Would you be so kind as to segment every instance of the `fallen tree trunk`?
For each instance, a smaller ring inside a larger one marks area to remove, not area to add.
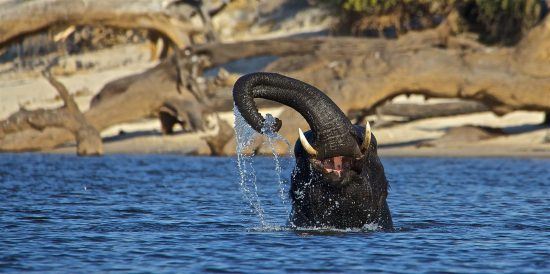
[[[0,46],[22,36],[39,31],[56,24],[77,25],[98,25],[125,28],[140,28],[154,30],[166,37],[173,43],[181,48],[190,44],[188,36],[190,34],[203,32],[205,28],[191,24],[190,17],[197,11],[194,7],[187,5],[166,5],[167,1],[163,0],[138,0],[134,1],[120,0],[97,0],[93,1],[55,0],[44,1],[40,0],[21,1],[17,0],[8,0],[0,3]]]
[[[375,109],[387,101],[402,94],[422,94],[428,97],[443,98],[457,98],[481,102],[496,114],[501,115],[517,110],[542,111],[550,111],[550,29],[550,17],[546,17],[540,25],[532,30],[522,42],[513,48],[498,48],[481,46],[473,41],[458,39],[443,34],[437,30],[422,34],[409,33],[396,41],[379,40],[349,41],[340,38],[340,44],[323,45],[324,50],[308,56],[280,58],[269,66],[267,70],[280,72],[313,84],[328,94],[345,112],[358,111],[374,114]],[[289,140],[297,139],[296,127],[308,127],[303,119],[296,120],[296,112],[287,109],[278,117],[284,122],[280,133]],[[339,53],[348,52],[347,57]],[[335,51],[325,50],[332,47]],[[287,148],[279,148],[284,152]]]
[[[482,103],[473,101],[460,101],[456,102],[451,102],[427,104],[401,103],[393,103],[382,105],[376,109],[376,114],[380,115],[397,116],[403,118],[407,121],[412,121],[422,119],[437,117],[444,117],[488,111],[490,109]]]
[[[397,40],[346,38],[280,39],[260,41],[251,41],[228,44],[207,44],[183,50],[154,68],[137,75],[125,77],[107,84],[94,100],[94,104],[85,115],[92,125],[99,130],[117,124],[155,115],[164,102],[175,99],[182,100],[197,100],[197,94],[214,96],[208,106],[217,111],[227,104],[226,96],[221,96],[226,102],[220,105],[215,96],[217,90],[229,92],[228,88],[202,77],[202,71],[239,59],[268,55],[281,57],[268,66],[265,70],[283,73],[315,85],[325,92],[346,112],[361,110],[368,113],[388,100],[401,94],[423,94],[429,97],[457,98],[480,101],[496,114],[504,114],[516,110],[550,111],[550,16],[539,26],[531,31],[524,41],[514,48],[496,48],[482,46],[473,41],[451,36],[444,27],[418,33],[410,33]],[[283,121],[282,135],[291,141],[296,138],[296,127],[306,124],[289,109],[280,114]],[[55,140],[59,145],[70,139],[70,135],[60,129],[34,133],[28,137],[34,140]],[[0,139],[0,149],[4,149],[9,142]]]

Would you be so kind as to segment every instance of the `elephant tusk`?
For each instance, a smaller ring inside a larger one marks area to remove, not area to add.
[[[366,125],[365,135],[362,147],[365,151],[367,151],[370,145],[371,141],[371,127],[369,122],[367,120]]]
[[[302,145],[308,153],[309,154],[315,156],[317,155],[317,151],[310,145],[305,136],[302,130],[299,127],[299,138]]]

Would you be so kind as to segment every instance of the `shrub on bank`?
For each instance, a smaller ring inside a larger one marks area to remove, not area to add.
[[[378,36],[382,35],[388,37],[396,36],[410,30],[415,30],[436,27],[450,12],[455,11],[459,13],[463,30],[476,32],[480,34],[480,41],[487,43],[501,43],[507,45],[513,44],[521,38],[521,34],[538,23],[548,9],[546,1],[540,0],[438,0],[434,1],[426,0],[318,0],[340,11],[341,23],[337,29],[341,32],[357,35]]]

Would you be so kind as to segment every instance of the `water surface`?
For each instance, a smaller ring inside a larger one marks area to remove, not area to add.
[[[550,271],[550,159],[400,158],[382,158],[391,187],[389,201],[397,231],[389,233],[372,231],[293,231],[285,228],[289,203],[284,204],[279,194],[279,185],[272,158],[255,158],[255,166],[259,200],[265,213],[267,226],[261,227],[257,216],[239,188],[239,176],[234,158],[205,158],[170,155],[146,156],[109,156],[98,158],[80,158],[68,155],[0,154],[0,272],[65,272],[78,273],[101,272],[280,272],[386,272],[541,273]],[[291,170],[282,170],[287,177]]]

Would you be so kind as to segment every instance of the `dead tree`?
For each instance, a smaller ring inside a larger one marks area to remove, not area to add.
[[[57,91],[65,104],[60,108],[47,110],[41,109],[31,111],[23,109],[8,118],[4,123],[0,124],[0,138],[8,135],[14,133],[24,132],[28,130],[35,130],[42,132],[48,128],[54,128],[67,131],[74,136],[77,146],[77,154],[82,156],[91,155],[101,155],[103,151],[102,141],[99,132],[91,125],[90,125],[82,113],[64,85],[58,81],[47,71],[42,74]],[[44,144],[35,144],[30,140],[21,140],[24,142],[31,142],[26,144],[20,143],[22,147],[18,147],[16,143],[11,143],[15,145],[11,150],[29,150],[29,146],[36,145],[36,149],[43,149]],[[19,137],[17,134],[9,137],[15,137],[16,142]],[[54,144],[53,147],[58,144]]]

